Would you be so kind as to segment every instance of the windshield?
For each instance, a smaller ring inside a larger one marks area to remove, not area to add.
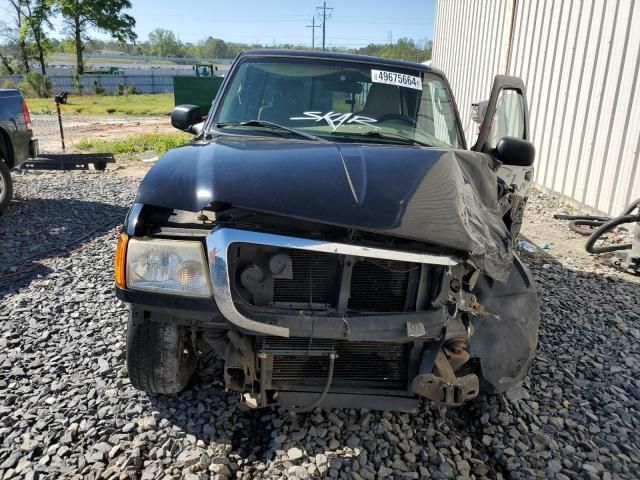
[[[447,89],[439,76],[422,71],[372,64],[293,58],[247,58],[238,65],[219,105],[213,122],[221,127],[236,126],[242,122],[259,121],[245,126],[260,130],[269,122],[303,133],[332,140],[401,143],[412,142],[437,147],[458,148],[462,146],[453,105]]]

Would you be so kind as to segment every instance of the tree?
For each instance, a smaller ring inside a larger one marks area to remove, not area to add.
[[[130,0],[56,0],[59,11],[65,20],[75,43],[75,49],[77,64],[77,73],[81,76],[84,72],[83,54],[87,37],[87,29],[91,27],[107,32],[114,38],[121,42],[128,40],[135,41],[136,35],[133,30],[135,23],[135,19],[122,11],[131,8]]]
[[[66,38],[61,41],[60,45],[61,51],[68,54],[72,54],[75,53],[75,41],[71,38]]]
[[[182,45],[176,38],[173,31],[161,28],[158,28],[149,33],[148,43],[151,49],[151,54],[163,57],[174,56],[174,57],[182,55]]]
[[[201,58],[227,58],[229,51],[229,46],[223,40],[215,38],[209,37],[207,39],[199,43],[198,48],[198,53]]]
[[[357,50],[357,53],[382,57],[421,62],[431,59],[431,41],[425,41],[422,47],[413,40],[408,38],[401,38],[394,44],[370,44]]]
[[[0,53],[0,61],[2,65],[0,69],[0,73],[4,73],[5,72],[9,75],[13,75],[14,73],[13,67],[11,65],[10,59],[1,52]]]
[[[52,14],[52,4],[51,0],[34,0],[33,3],[29,0],[22,0],[24,7],[24,24],[21,29],[21,35],[33,42],[33,46],[36,52],[41,68],[42,75],[46,75],[46,66],[45,57],[52,49],[51,44],[45,33],[45,28],[52,28],[49,18]]]
[[[23,11],[23,0],[8,0],[12,8],[14,16],[14,27],[7,30],[10,37],[17,46],[20,54],[20,60],[25,73],[29,73],[30,69],[29,60],[29,52],[27,46],[26,38],[23,33],[24,14]]]

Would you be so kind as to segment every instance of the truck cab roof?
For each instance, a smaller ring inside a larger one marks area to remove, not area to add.
[[[424,64],[407,61],[384,58],[380,57],[345,53],[321,51],[293,50],[275,49],[257,49],[253,50],[247,50],[240,53],[239,57],[250,56],[280,57],[301,58],[311,58],[327,60],[348,61],[352,62],[371,63],[393,67],[408,68],[421,71],[440,72]]]

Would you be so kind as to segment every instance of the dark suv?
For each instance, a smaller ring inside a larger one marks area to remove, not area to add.
[[[164,155],[147,174],[126,220],[116,253],[117,296],[130,305],[127,345],[127,370],[134,387],[153,393],[173,394],[183,389],[194,372],[198,355],[215,355],[224,360],[225,388],[240,392],[240,401],[249,406],[281,405],[304,411],[320,405],[414,411],[421,396],[451,407],[476,397],[481,385],[497,393],[519,386],[535,354],[539,317],[534,279],[513,252],[530,183],[534,153],[529,137],[525,90],[519,78],[496,77],[474,148],[467,150],[459,114],[444,74],[424,65],[356,55],[268,50],[244,52],[235,60],[204,122],[199,107],[182,104],[172,112],[172,125],[195,134],[193,141]]]
[[[0,214],[10,205],[13,193],[13,184],[9,170],[17,166],[31,157],[37,156],[38,150],[38,142],[32,138],[31,120],[28,109],[22,96],[18,90],[12,89],[0,89]]]

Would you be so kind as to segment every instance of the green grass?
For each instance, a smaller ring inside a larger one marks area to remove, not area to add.
[[[173,94],[145,94],[120,96],[102,95],[88,95],[80,96],[71,94],[68,99],[68,103],[60,106],[63,113],[79,113],[87,115],[105,115],[109,114],[132,115],[166,115],[170,113],[174,106]],[[55,111],[55,103],[53,99],[27,98],[26,102],[31,113],[45,111]]]
[[[136,154],[151,152],[161,155],[171,149],[184,144],[194,137],[192,135],[180,133],[170,134],[157,134],[151,133],[147,134],[137,134],[122,138],[106,140],[89,138],[81,140],[74,145],[82,151],[110,153],[119,155]]]

